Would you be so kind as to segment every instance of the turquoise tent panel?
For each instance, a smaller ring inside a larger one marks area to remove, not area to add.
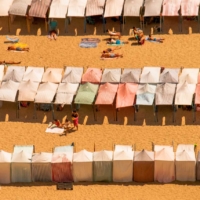
[[[65,145],[67,146],[59,146],[54,148],[54,153],[63,152],[68,152],[73,153],[74,151],[74,146],[70,145]]]
[[[154,94],[150,93],[145,93],[141,94],[138,94],[137,96],[136,105],[153,105],[154,98]]]

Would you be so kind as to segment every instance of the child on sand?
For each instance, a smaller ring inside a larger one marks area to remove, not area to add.
[[[78,120],[79,116],[76,110],[73,110],[72,115],[71,115],[74,126],[74,129],[76,127],[78,131]]]

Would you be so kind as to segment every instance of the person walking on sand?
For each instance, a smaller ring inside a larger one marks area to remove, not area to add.
[[[78,121],[79,115],[76,110],[73,110],[72,115],[71,115],[74,126],[74,129],[76,127],[78,131]]]

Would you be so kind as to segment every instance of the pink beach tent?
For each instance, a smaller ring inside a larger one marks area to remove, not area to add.
[[[88,68],[84,74],[83,73],[82,79],[82,83],[84,83],[88,82],[96,84],[100,83],[102,75],[102,70],[98,68]]]
[[[136,91],[137,93],[138,84],[130,83],[125,83],[123,84],[119,84],[118,91],[117,91],[116,108],[120,108],[125,107],[133,106],[135,99]]]
[[[200,0],[182,0],[181,3],[181,15],[184,16],[198,16],[199,8]]]
[[[181,1],[183,0],[164,0],[163,3],[163,9],[162,16],[179,16],[179,13],[178,12],[180,8],[181,4]]]

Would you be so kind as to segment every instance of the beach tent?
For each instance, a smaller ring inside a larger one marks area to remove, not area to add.
[[[3,78],[3,81],[6,81],[11,80],[17,82],[21,82],[24,74],[25,72],[25,67],[21,66],[9,66],[6,71],[6,73]]]
[[[3,184],[9,184],[11,181],[11,173],[10,175],[11,171],[10,173],[11,165],[11,155],[12,157],[11,153],[6,152],[2,150],[0,150],[0,183]]]
[[[101,80],[102,74],[102,70],[98,68],[87,68],[86,72],[84,73],[82,77],[82,81],[80,82],[84,83],[88,82],[96,84],[99,84]]]
[[[34,151],[34,146],[32,145],[22,146],[16,145],[15,144],[14,149],[11,162],[11,181],[12,183],[19,182],[31,182],[31,163],[32,155]]]
[[[73,182],[72,166],[73,152],[55,152],[53,153],[52,162],[52,180],[55,182]]]
[[[70,145],[61,146],[57,146],[53,149],[53,153],[67,152],[72,153],[74,152],[74,143],[73,143]]]
[[[133,166],[134,172],[133,176],[133,180],[137,182],[145,182],[143,183],[149,182],[153,182],[154,180],[154,152],[143,150],[141,151],[135,151]]]
[[[52,157],[52,153],[40,152],[42,153],[34,153],[32,157],[32,181],[35,182],[48,182],[52,181],[52,169],[51,165]]]
[[[139,83],[139,79],[141,74],[141,69],[124,69],[122,74],[121,77],[121,82],[124,83]]]
[[[162,83],[178,83],[178,77],[180,72],[180,68],[172,69],[174,68],[165,68],[160,75],[160,77],[159,82]]]
[[[105,7],[104,18],[109,17],[121,16],[124,4],[124,0],[107,0],[106,3]]]
[[[144,67],[142,71],[142,73],[140,79],[140,83],[157,83],[159,82],[159,78],[161,69],[161,67]]]
[[[59,83],[61,82],[63,69],[61,68],[47,68],[43,75],[42,80],[42,82],[46,82]]]
[[[43,74],[44,74],[44,68],[42,67],[29,67],[31,66],[27,67],[27,68],[23,76],[23,79],[21,80],[26,81],[30,81],[28,80],[36,82],[41,82]]]
[[[133,151],[133,146],[131,145],[114,145],[114,151]]]
[[[4,80],[3,79],[4,73],[4,65],[0,65],[0,81]]]
[[[186,151],[190,151],[194,152],[195,148],[195,145],[191,144],[178,144],[176,152],[181,152],[185,150]]]
[[[173,146],[163,145],[154,145],[153,148],[154,146],[153,150],[155,151],[159,151],[163,149],[163,148],[173,152],[174,151],[173,148],[174,150]]]
[[[62,80],[62,82],[76,83],[80,83],[81,82],[81,78],[83,73],[83,67],[66,67]]]
[[[133,179],[133,162],[134,152],[132,151],[127,151],[124,150],[120,151],[114,151],[113,162],[113,182],[131,182]]]
[[[118,68],[116,69],[104,69],[101,81],[101,83],[105,83],[107,82],[114,83],[118,83],[120,82],[121,70],[122,69]]]
[[[155,154],[155,160],[154,177],[154,181],[157,181],[163,183],[167,183],[171,182],[175,180],[175,170],[174,159],[174,155],[173,148],[169,146],[168,147],[160,146],[157,147],[157,149],[155,145],[155,150],[154,148]]]
[[[197,174],[197,178],[196,176],[198,182],[200,179],[200,152],[199,150],[197,157],[197,167],[196,165],[197,169],[197,173],[196,171]]]
[[[85,151],[87,150],[83,150],[79,152],[73,154],[73,176],[74,182],[87,181],[93,181],[93,153],[91,152]]]
[[[109,151],[103,150],[102,151],[96,152],[93,153],[93,170],[94,176],[93,174],[94,180],[95,181],[106,181],[110,182],[112,181],[112,177],[113,159],[113,151]]]
[[[193,151],[183,150],[181,151],[177,151],[176,154],[176,163],[175,161],[176,169],[176,180],[181,181],[195,181],[196,179],[196,161],[194,149]]]
[[[179,77],[179,83],[183,83],[186,82],[190,84],[197,84],[198,82],[199,68],[184,68],[182,71],[182,72]]]
[[[195,96],[195,111],[200,111],[199,110],[200,102],[200,84],[198,84],[196,85]],[[196,112],[195,113],[195,121],[196,119]]]

